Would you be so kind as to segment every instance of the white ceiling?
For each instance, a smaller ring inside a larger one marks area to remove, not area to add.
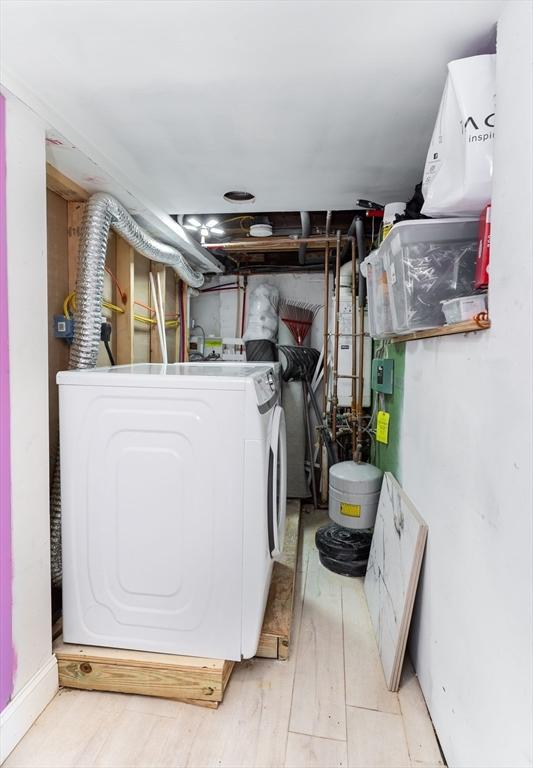
[[[494,28],[503,0],[346,0],[219,2],[101,0],[65,2],[6,0],[2,2],[2,77],[9,87],[44,105],[58,118],[56,128],[79,146],[77,138],[120,172],[124,182],[144,191],[156,205],[168,212],[240,211],[242,207],[223,202],[222,194],[229,189],[245,189],[256,194],[256,211],[350,209],[358,196],[384,202],[408,198],[420,177],[446,74],[446,63],[453,58],[494,50]]]

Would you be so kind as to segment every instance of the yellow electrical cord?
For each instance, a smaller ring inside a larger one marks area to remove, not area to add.
[[[75,312],[76,310],[76,292],[72,291],[65,299],[63,305],[63,314],[70,319],[69,304]],[[102,301],[102,306],[114,312],[121,313],[125,313],[125,309],[105,300]],[[157,325],[157,320],[155,319],[144,316],[138,314],[134,314],[134,320],[151,325]],[[179,319],[165,321],[165,328],[177,328],[179,325]]]
[[[120,313],[125,313],[124,309],[105,300],[102,300],[102,306],[103,306],[113,311]]]
[[[75,291],[72,291],[65,299],[63,305],[63,313],[65,317],[70,318],[70,314],[68,308],[69,303],[73,302],[73,306],[75,306]]]
[[[137,321],[152,325],[157,325],[157,320],[155,319],[149,318],[145,316],[134,314],[134,319]],[[164,322],[166,328],[176,328],[180,325],[178,320],[168,320]]]

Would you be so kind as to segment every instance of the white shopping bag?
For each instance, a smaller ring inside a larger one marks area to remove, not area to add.
[[[422,189],[425,201],[421,213],[433,217],[458,217],[478,215],[491,199],[495,113],[495,82],[496,54],[489,54],[453,61],[448,64],[448,75],[426,161]]]

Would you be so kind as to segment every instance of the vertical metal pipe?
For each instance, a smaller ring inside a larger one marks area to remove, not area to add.
[[[335,444],[337,436],[337,415],[338,399],[337,395],[338,387],[338,369],[339,325],[340,284],[340,265],[341,255],[340,250],[341,234],[337,229],[336,240],[335,304],[334,328],[333,341],[333,371],[332,404],[332,439]]]
[[[356,457],[358,432],[356,399],[357,395],[356,385],[357,365],[357,325],[356,302],[356,245],[355,238],[352,238],[351,243],[352,291],[351,290],[352,308],[352,362],[351,397],[352,441],[352,458],[355,462]],[[361,369],[359,369],[359,377],[361,374]]]
[[[365,251],[364,236],[364,224],[361,218],[356,221],[356,228],[358,269],[358,289],[359,311],[359,371],[358,386],[357,409],[357,461],[360,462],[362,457],[362,434],[364,383],[364,333],[365,329],[364,316],[364,309],[366,298],[366,282],[361,271],[361,265],[366,255]]]
[[[328,392],[328,350],[329,328],[329,251],[329,242],[326,246],[324,256],[324,293],[323,334],[323,407],[324,419],[327,419]]]
[[[241,280],[240,271],[237,274],[237,280],[236,303],[236,316],[235,333],[235,337],[239,337],[239,334],[241,322]]]
[[[316,482],[314,460],[314,448],[309,411],[308,405],[309,383],[306,379],[302,379],[302,385],[304,404],[304,417],[306,432],[309,457],[310,474],[313,503],[315,509],[318,509],[318,500]]]
[[[327,448],[326,437],[326,432],[328,428],[328,378],[329,374],[328,367],[329,327],[329,271],[330,249],[329,241],[326,245],[324,253],[324,301],[323,324],[323,409],[321,422],[324,426],[320,433],[322,438],[321,443],[321,499],[323,503],[327,502],[328,492],[328,476],[329,472],[328,463],[328,452],[323,448]],[[330,212],[328,212],[326,224],[327,234],[329,234],[329,226]]]
[[[359,368],[357,408],[358,433],[358,452],[360,454],[361,450],[362,427],[363,407],[364,385],[364,305],[360,302],[359,309]],[[360,455],[358,460],[360,461]]]

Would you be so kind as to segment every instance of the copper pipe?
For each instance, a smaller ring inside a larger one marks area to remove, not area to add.
[[[359,370],[358,389],[357,408],[357,456],[356,461],[360,464],[362,457],[362,430],[363,408],[364,382],[364,307],[361,303],[359,307]]]
[[[327,429],[328,387],[328,365],[329,319],[329,273],[330,247],[328,242],[325,247],[324,254],[324,301],[323,324],[323,405],[322,422]],[[320,431],[321,439],[321,502],[326,504],[328,496],[328,482],[324,479],[324,475],[328,476],[329,472],[328,463],[328,451],[323,449],[327,448],[324,429]]]
[[[340,248],[341,238],[340,231],[338,229],[336,239],[336,260],[335,293],[335,306],[334,327],[333,342],[334,340],[333,353],[333,375],[332,408],[332,437],[334,444],[337,437],[337,417],[338,399],[337,395],[338,387],[338,370],[339,324],[340,286]]]
[[[326,246],[324,254],[324,302],[323,325],[323,407],[324,419],[328,418],[327,417],[328,389],[328,350],[329,328],[329,242]]]
[[[356,457],[359,426],[356,423],[357,407],[356,398],[356,385],[357,373],[356,360],[357,362],[356,351],[357,332],[356,325],[357,320],[356,315],[356,244],[354,238],[351,243],[352,290],[352,375],[351,398],[352,434],[352,457],[354,461]]]

